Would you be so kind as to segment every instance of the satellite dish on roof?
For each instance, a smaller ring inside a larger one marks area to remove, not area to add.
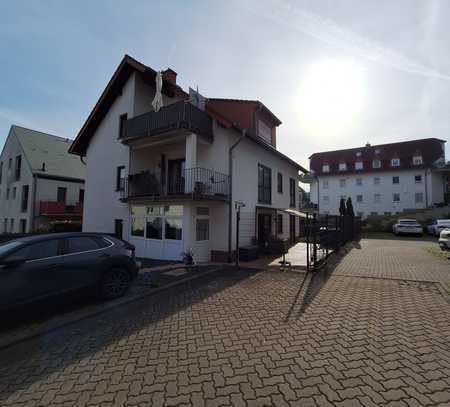
[[[198,92],[198,86],[196,91],[190,87],[189,88],[189,99],[190,103],[191,103],[201,110],[205,111],[206,98]]]

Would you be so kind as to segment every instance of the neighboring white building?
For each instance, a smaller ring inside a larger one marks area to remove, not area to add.
[[[236,228],[235,201],[243,201],[239,238],[240,246],[250,245],[253,240],[265,241],[271,235],[294,240],[299,236],[298,187],[299,171],[305,171],[300,165],[276,150],[276,127],[281,123],[261,102],[226,99],[206,99],[194,92],[186,93],[176,83],[176,73],[169,69],[163,72],[163,93],[164,107],[158,112],[154,112],[151,104],[155,91],[155,70],[125,55],[69,151],[83,157],[87,164],[86,189],[83,222],[83,231],[114,233],[134,244],[138,256],[160,259],[179,259],[183,251],[192,248],[197,261],[219,260],[224,261],[234,255]],[[231,230],[229,234],[229,215],[230,201],[232,210]],[[232,152],[232,165],[230,169],[230,148],[240,140]]]
[[[310,173],[305,179],[311,182],[310,192],[311,202],[317,205],[320,214],[338,214],[340,199],[351,197],[355,214],[362,217],[373,215],[386,215],[397,214],[405,210],[423,209],[438,204],[444,203],[447,180],[445,168],[445,141],[434,138],[416,140],[372,146],[368,144],[364,147],[327,152],[315,153],[310,157]]]
[[[84,166],[79,158],[67,153],[72,141],[59,137],[13,125],[5,142],[0,158],[0,232],[5,233],[27,233],[47,225],[53,220],[80,220],[82,213],[82,204],[84,197]]]

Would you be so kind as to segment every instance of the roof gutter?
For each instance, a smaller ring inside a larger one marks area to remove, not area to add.
[[[233,151],[241,142],[245,138],[246,134],[246,129],[241,130],[241,135],[237,141],[229,148],[228,157],[229,175],[230,179],[229,186],[230,190],[229,197],[228,220],[228,262],[231,263],[232,261],[231,249],[232,247],[232,205],[233,199],[232,201],[233,181],[233,162],[232,155]]]

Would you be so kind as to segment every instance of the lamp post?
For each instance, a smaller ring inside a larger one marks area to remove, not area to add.
[[[239,266],[239,234],[240,216],[241,208],[246,206],[245,205],[242,201],[235,201],[236,219],[236,244],[235,265],[237,269]]]

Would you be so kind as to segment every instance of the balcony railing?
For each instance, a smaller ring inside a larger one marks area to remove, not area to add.
[[[208,114],[190,103],[185,101],[181,101],[166,106],[162,108],[157,112],[152,111],[132,118],[126,121],[121,138],[124,141],[140,137],[149,137],[179,129],[185,129],[210,139],[213,137],[212,128],[212,121]]]
[[[135,198],[165,199],[176,198],[228,200],[230,187],[229,180],[229,176],[212,170],[197,167],[183,170],[181,173],[173,176],[169,173],[164,181],[160,174],[147,171],[137,174],[131,175],[127,178],[123,179],[123,188],[121,192],[122,199]]]
[[[39,210],[39,214],[42,215],[52,216],[57,215],[75,215],[80,216],[83,211],[83,206],[82,202],[78,202],[73,205],[68,205],[64,202],[52,201],[40,201]]]

